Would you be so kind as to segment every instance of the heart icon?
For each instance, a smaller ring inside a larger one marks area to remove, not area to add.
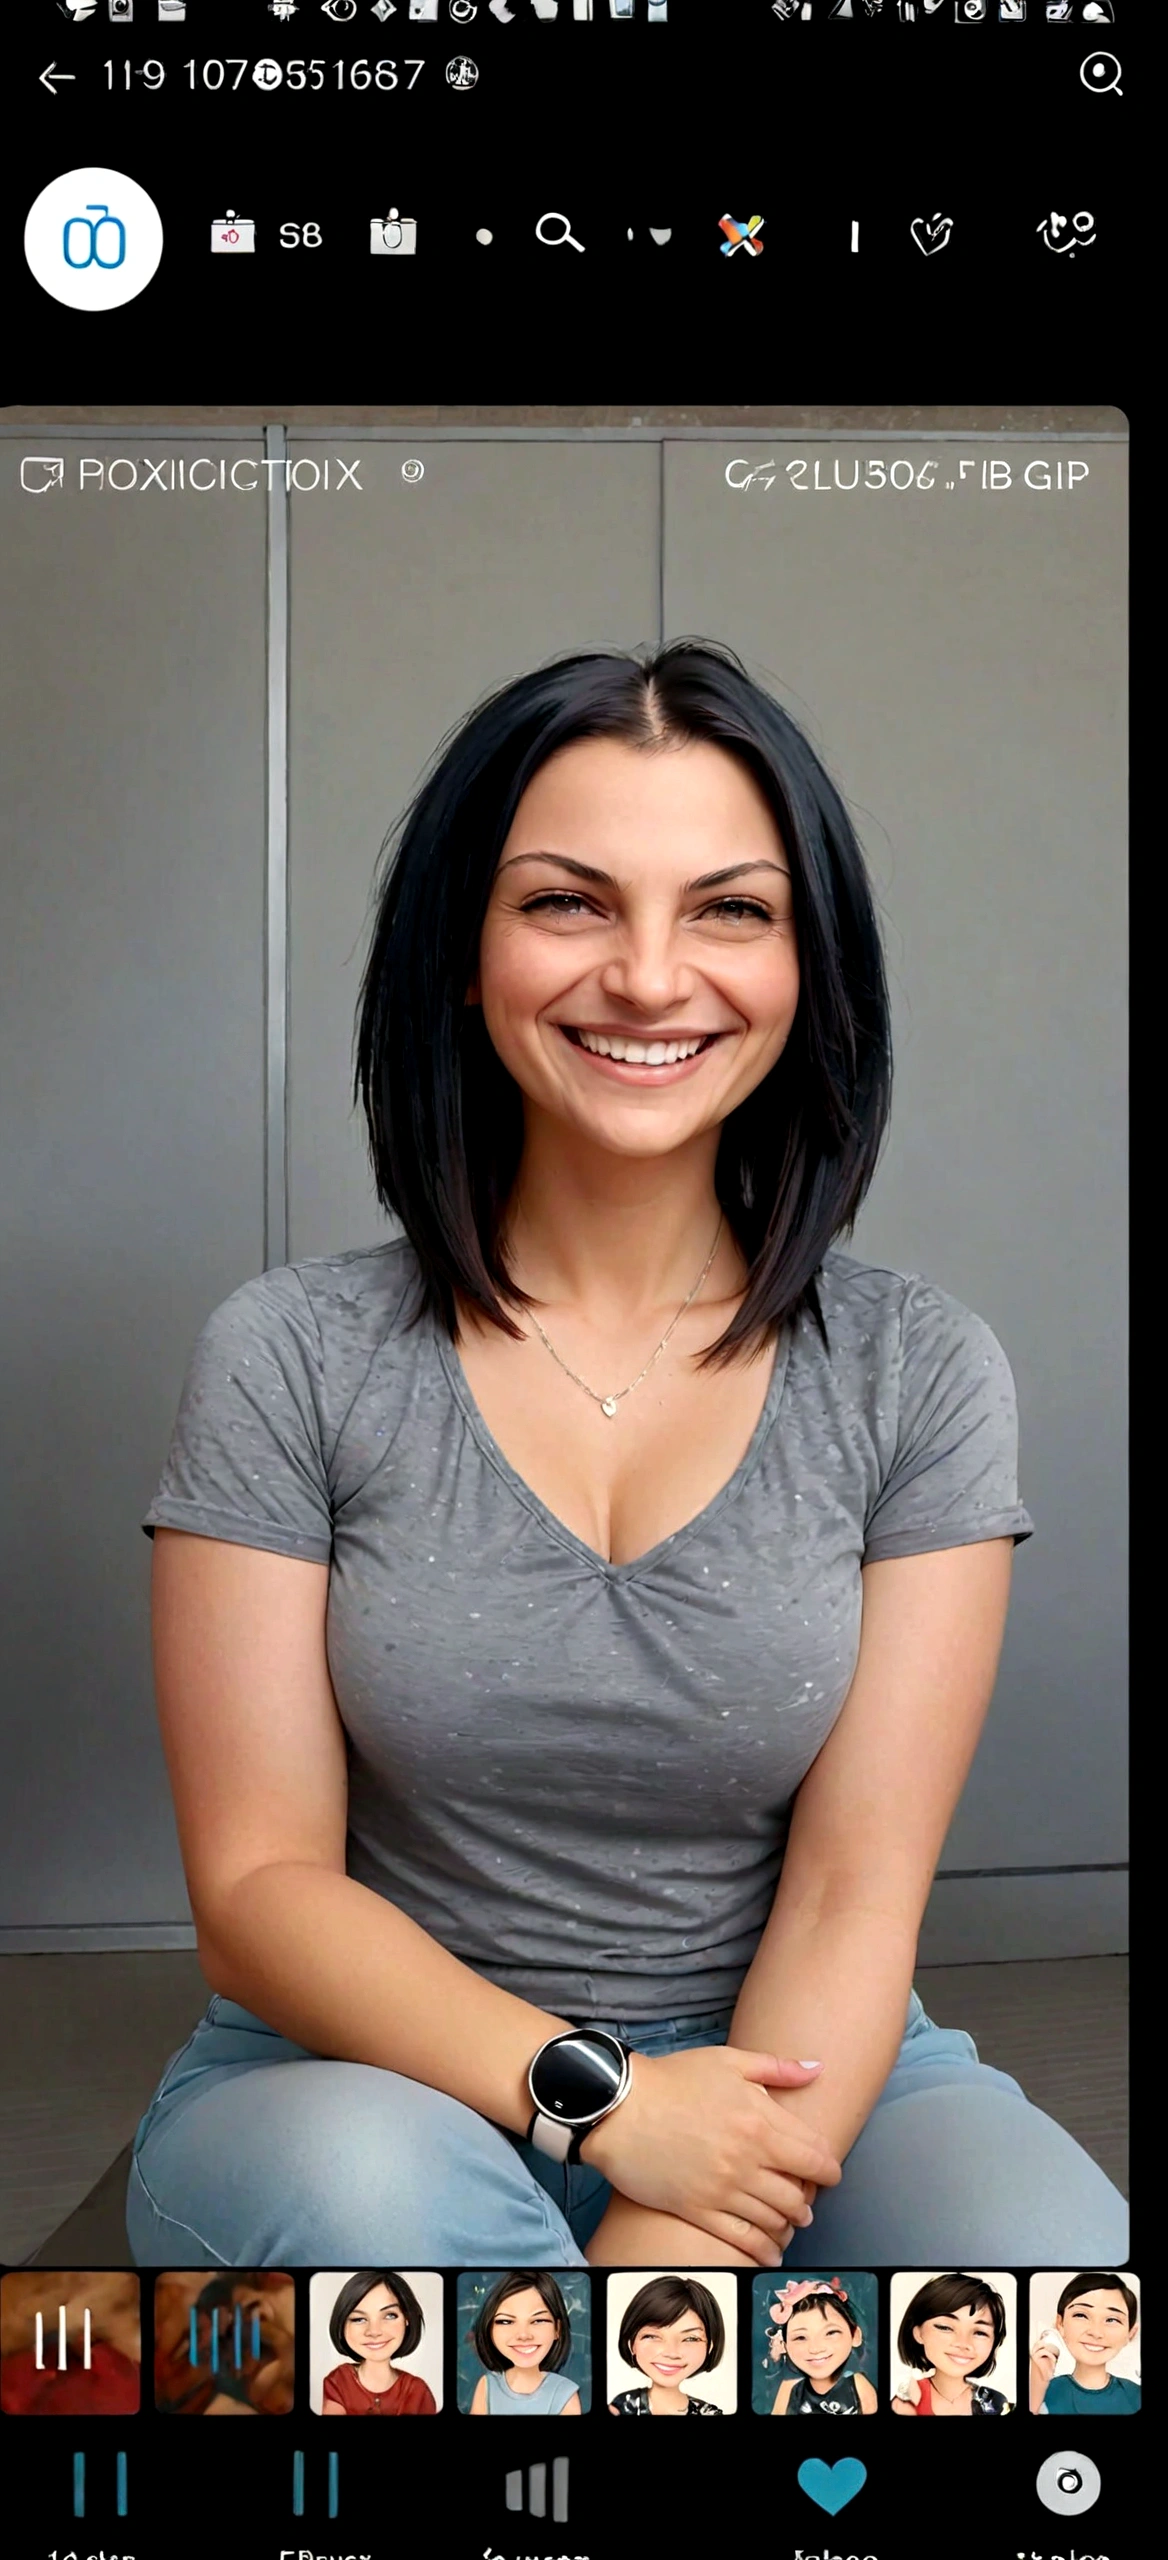
[[[801,2463],[797,2475],[798,2484],[818,2507],[833,2516],[851,2501],[863,2486],[867,2477],[866,2466],[857,2458],[844,2458],[831,2465],[816,2457]]]
[[[952,231],[952,219],[937,214],[927,220],[921,217],[916,218],[911,225],[912,235],[919,249],[926,255],[934,254],[947,245]]]

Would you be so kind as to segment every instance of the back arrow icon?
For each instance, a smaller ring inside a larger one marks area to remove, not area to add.
[[[39,76],[40,81],[55,97],[56,91],[55,83],[62,80],[74,81],[77,76],[58,70],[54,61]]]

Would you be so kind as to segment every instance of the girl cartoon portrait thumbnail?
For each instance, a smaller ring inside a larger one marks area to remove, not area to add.
[[[896,2351],[904,2372],[891,2400],[894,2414],[914,2417],[1012,2414],[1014,2403],[1007,2393],[987,2382],[1007,2347],[1014,2278],[955,2271],[938,2273],[921,2282],[911,2276],[893,2280],[892,2309],[895,2323],[898,2292],[902,2302],[906,2287],[915,2286],[896,2328]]]
[[[483,2369],[474,2385],[468,2412],[473,2415],[582,2415],[582,2400],[578,2379],[566,2370],[573,2351],[572,2322],[563,2289],[549,2270],[513,2270],[497,2278],[480,2302],[471,2335],[475,2357]]]
[[[426,2288],[436,2294],[436,2316],[431,2323],[437,2377],[440,2381],[441,2339],[441,2279],[436,2275],[411,2281],[394,2269],[365,2269],[354,2272],[340,2287],[328,2315],[328,2336],[340,2359],[322,2376],[320,2409],[323,2417],[436,2415],[438,2404],[433,2390],[421,2372],[407,2370],[408,2361],[418,2355],[429,2332],[420,2292]]]
[[[733,2407],[733,2341],[724,2310],[711,2286],[695,2276],[662,2273],[641,2284],[623,2309],[615,2339],[615,2358],[644,2378],[638,2387],[615,2389],[608,2405],[613,2415],[723,2415],[725,2405],[687,2388],[695,2378],[721,2367],[729,2344],[730,2403]]]
[[[864,2329],[856,2301],[839,2275],[790,2279],[771,2303],[770,2355],[773,2362],[794,2365],[796,2372],[780,2381],[770,2412],[779,2416],[876,2414],[877,2393],[868,2374],[852,2369],[864,2350]]]

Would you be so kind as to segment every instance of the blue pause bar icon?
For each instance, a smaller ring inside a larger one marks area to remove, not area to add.
[[[242,2333],[242,2306],[237,2302],[234,2307],[233,2330],[233,2361],[236,2372],[241,2370],[243,2362]],[[210,2370],[217,2374],[220,2368],[219,2308],[212,2314],[210,2348]],[[197,2366],[199,2362],[197,2328],[197,2307],[192,2304],[189,2315],[189,2359],[192,2366]],[[261,2352],[261,2335],[259,2311],[252,2313],[250,2353],[258,2364]]]
[[[526,2511],[534,2517],[542,2518],[547,2516],[547,2481],[548,2465],[543,2461],[528,2466]],[[551,2463],[552,2483],[551,2520],[561,2522],[568,2519],[568,2457],[558,2457]],[[524,2474],[520,2468],[506,2474],[505,2499],[507,2509],[512,2512],[524,2512]]]
[[[293,2484],[292,2509],[294,2517],[303,2518],[305,2503],[305,2454],[298,2450],[293,2454]],[[337,2451],[329,2450],[327,2457],[327,2479],[328,2513],[330,2519],[337,2518],[339,2501],[339,2461]]]
[[[75,2518],[84,2518],[86,2510],[86,2457],[83,2451],[73,2454],[73,2513]],[[119,2517],[125,2517],[128,2511],[127,2478],[127,2458],[124,2452],[118,2452],[115,2457],[116,2471],[116,2509]]]

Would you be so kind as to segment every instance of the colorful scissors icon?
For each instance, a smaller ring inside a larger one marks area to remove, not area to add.
[[[756,236],[763,226],[764,217],[752,216],[745,222],[740,222],[726,214],[720,218],[720,227],[726,235],[721,254],[731,256],[739,247],[744,247],[750,256],[761,254],[764,246]]]

